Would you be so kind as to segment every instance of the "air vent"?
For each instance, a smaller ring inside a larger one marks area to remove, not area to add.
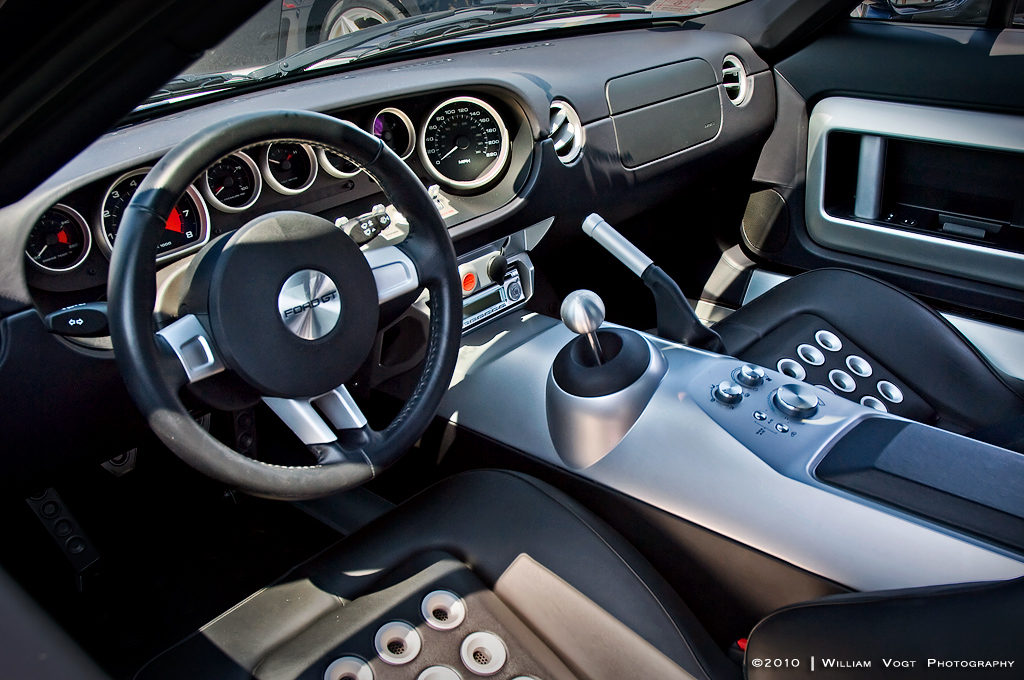
[[[739,106],[746,100],[748,88],[746,71],[742,63],[739,58],[733,55],[728,55],[724,58],[723,65],[723,83],[728,97],[733,105]]]
[[[563,164],[570,165],[578,159],[582,152],[584,144],[584,131],[579,116],[568,103],[560,100],[556,100],[551,103],[550,114],[550,136],[553,142],[556,153]]]

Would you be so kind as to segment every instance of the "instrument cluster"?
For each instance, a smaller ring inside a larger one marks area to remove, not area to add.
[[[379,190],[357,165],[333,151],[286,139],[235,152],[215,162],[189,187],[172,212],[157,250],[157,262],[174,260],[201,248],[214,236],[237,228],[256,215],[278,209],[303,209],[327,215],[323,207],[334,207]],[[485,193],[507,173],[511,151],[510,134],[497,105],[477,96],[434,97],[422,98],[387,107],[338,112],[332,115],[355,124],[360,122],[416,171],[425,184],[438,184],[441,191],[464,197]],[[66,197],[46,210],[31,230],[25,254],[40,275],[66,275],[86,269],[97,279],[111,255],[124,211],[152,165],[127,170]],[[100,262],[93,253],[97,249],[104,259]]]

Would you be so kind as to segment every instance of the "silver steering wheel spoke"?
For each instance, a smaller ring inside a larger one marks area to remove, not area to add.
[[[378,302],[382,304],[419,289],[419,280],[415,265],[410,257],[396,246],[387,246],[365,251],[364,255],[371,268],[378,290]]]
[[[338,440],[337,430],[361,429],[367,425],[366,418],[343,384],[328,393],[311,398],[290,398],[262,397],[264,401],[306,446],[310,446],[333,443]],[[330,422],[330,426],[320,414],[324,414]]]
[[[189,314],[178,319],[156,333],[166,341],[176,355],[184,370],[189,383],[195,383],[225,370],[225,365],[215,351],[213,343],[208,332],[195,315]]]

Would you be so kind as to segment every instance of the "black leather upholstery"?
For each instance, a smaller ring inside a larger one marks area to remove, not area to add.
[[[700,679],[740,677],[739,669],[717,648],[681,600],[630,544],[572,499],[542,482],[509,471],[476,471],[449,478],[388,513],[280,580],[287,587],[297,588],[304,578],[316,587],[299,598],[296,592],[286,598],[272,589],[259,592],[151,662],[137,676],[144,679],[193,677],[247,678],[257,666],[264,671],[273,666],[273,655],[283,648],[295,655],[295,645],[290,643],[318,621],[332,620],[339,642],[346,633],[346,603],[381,588],[389,573],[432,551],[442,550],[469,566],[484,584],[491,588],[519,555],[527,554],[619,620],[685,670]],[[324,661],[311,651],[306,667],[310,672]]]
[[[840,678],[867,676],[874,678],[951,678],[1022,677],[1024,660],[1021,628],[1024,621],[1024,579],[1010,581],[839,595],[781,609],[759,623],[749,637],[746,655],[746,677],[752,680],[783,677]],[[801,662],[796,670],[752,665],[752,659],[795,659]],[[830,660],[871,662],[870,670],[850,667],[823,667],[822,660]],[[977,661],[1014,663],[1005,668],[969,666]],[[929,659],[946,663],[968,662],[965,666],[927,664]],[[892,660],[915,661],[913,666],[891,664]],[[818,661],[812,672],[810,665],[811,655]]]
[[[788,347],[784,339],[769,337],[786,324],[801,316],[815,317],[837,329],[878,365],[895,376],[930,407],[935,415],[922,417],[919,412],[901,415],[963,433],[1024,416],[1024,399],[1010,385],[949,322],[927,305],[884,282],[855,272],[838,269],[821,269],[802,274],[775,287],[714,326],[725,343],[728,353],[742,359],[766,361],[760,351],[763,343],[780,341]],[[789,356],[794,356],[797,343],[805,341],[793,337]]]

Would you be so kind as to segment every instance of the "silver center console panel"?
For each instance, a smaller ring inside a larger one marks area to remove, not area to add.
[[[711,530],[856,590],[873,590],[1013,578],[1024,574],[1024,563],[1001,550],[820,483],[811,472],[832,443],[863,418],[888,417],[822,390],[804,385],[779,391],[795,380],[765,368],[761,384],[740,361],[644,335],[666,366],[649,399],[625,433],[603,433],[579,431],[580,413],[572,413],[569,400],[558,404],[553,414],[548,408],[551,367],[558,352],[577,336],[553,318],[513,312],[465,335],[452,385],[440,413],[457,424]],[[602,453],[567,465],[553,442],[565,453],[567,440],[588,438],[583,449]]]

